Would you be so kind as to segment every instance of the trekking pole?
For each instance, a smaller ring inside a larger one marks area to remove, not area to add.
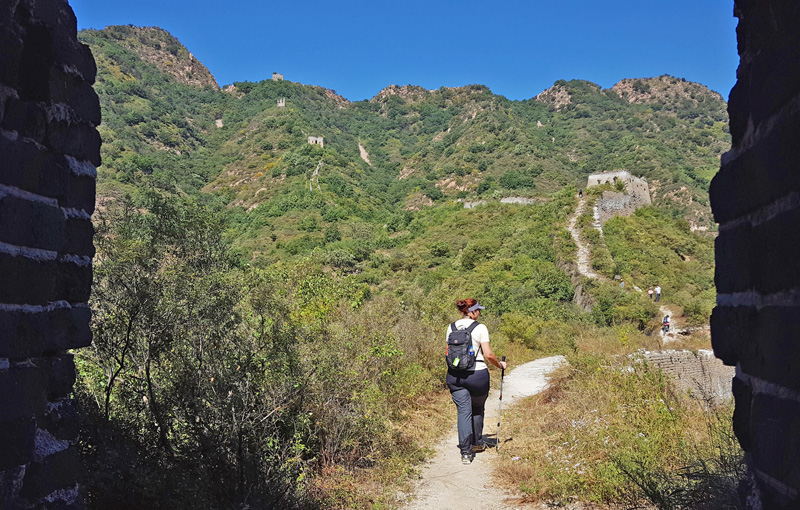
[[[499,437],[500,427],[500,419],[502,407],[503,386],[504,372],[504,368],[501,368],[501,380],[499,400],[498,419],[496,439],[496,451],[499,451],[499,447],[500,441]],[[505,362],[507,356],[502,356],[501,361]]]

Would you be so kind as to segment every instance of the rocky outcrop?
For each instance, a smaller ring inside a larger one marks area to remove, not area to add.
[[[110,26],[97,33],[111,40],[138,55],[141,59],[154,65],[162,72],[172,77],[176,82],[198,87],[210,87],[216,90],[220,88],[210,71],[172,35],[167,31],[157,27],[138,27],[130,25],[124,26]]]

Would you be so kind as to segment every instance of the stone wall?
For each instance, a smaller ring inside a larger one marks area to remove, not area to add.
[[[97,69],[89,49],[77,41],[76,20],[66,0],[5,0],[0,3],[0,508],[83,508],[78,483],[81,464],[75,444],[77,436],[71,392],[75,377],[74,359],[67,349],[87,346],[91,343],[89,299],[94,251],[91,217],[94,207],[96,168],[100,163],[100,138],[95,127],[100,123],[100,105],[92,86]]]
[[[734,376],[734,369],[725,365],[709,350],[699,350],[695,353],[687,350],[666,350],[662,351],[646,351],[642,352],[643,357],[652,365],[660,369],[674,381],[678,391],[704,401],[711,405],[723,402],[732,398],[731,381]]]
[[[602,226],[610,219],[616,216],[631,216],[640,206],[652,204],[647,179],[634,176],[627,171],[618,171],[616,172],[608,172],[590,175],[587,181],[587,187],[597,186],[605,184],[612,184],[618,181],[625,183],[626,188],[624,193],[613,191],[605,191],[595,204],[596,217]]]
[[[737,34],[740,59],[737,82],[730,95],[729,106],[732,149],[722,157],[721,170],[711,183],[711,206],[720,230],[716,243],[716,284],[718,296],[711,322],[714,353],[727,364],[737,367],[732,389],[735,397],[734,431],[746,454],[750,475],[740,486],[750,508],[800,509],[800,355],[800,196],[800,65],[800,4],[794,0],[736,0],[734,12],[739,19]]]

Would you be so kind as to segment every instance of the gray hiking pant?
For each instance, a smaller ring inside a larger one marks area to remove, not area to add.
[[[450,390],[452,399],[457,408],[457,421],[459,444],[460,453],[471,453],[472,446],[483,442],[483,432],[485,404],[489,391],[489,370],[479,370],[471,372],[456,372],[448,371],[446,382]]]

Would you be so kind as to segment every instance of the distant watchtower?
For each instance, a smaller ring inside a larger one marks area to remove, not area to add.
[[[324,147],[324,137],[321,136],[317,137],[313,136],[309,136],[308,139],[308,143],[314,145],[319,145],[321,148]]]
[[[279,98],[277,101],[277,107],[285,107],[286,105],[286,98]]]
[[[284,79],[284,75],[276,72],[273,72],[272,75],[272,81],[283,81]]]

